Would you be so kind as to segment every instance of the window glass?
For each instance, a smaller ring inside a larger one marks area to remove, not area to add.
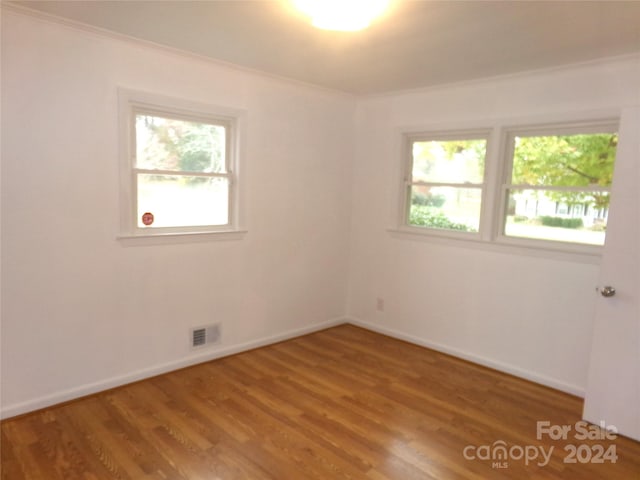
[[[480,227],[480,215],[487,139],[434,140],[430,139],[413,139],[411,143],[411,179],[408,186],[408,207],[407,225],[435,229],[467,232],[478,232]]]
[[[139,228],[153,228],[218,225],[227,225],[229,221],[229,186],[227,178],[217,178],[182,175],[137,174],[138,194],[137,216]],[[154,221],[149,225],[143,224],[143,217],[144,213],[151,213]]]
[[[135,122],[136,138],[136,167],[142,169],[174,170],[188,172],[226,172],[225,144],[225,126],[200,123],[144,114],[137,114]]]
[[[227,126],[222,124],[193,121],[136,111],[134,124],[135,132],[135,156],[134,171],[136,186],[136,202],[137,228],[146,229],[219,226],[230,225],[230,176],[227,155]]]
[[[513,148],[512,169],[510,173],[511,185],[506,186],[506,200],[504,234],[508,236],[597,245],[604,244],[617,142],[617,133],[585,133],[587,134],[530,136],[516,135],[512,136]]]
[[[514,136],[514,146],[512,180],[513,185],[523,184],[543,186],[586,187],[595,185],[605,187],[611,187],[616,150],[618,139],[617,133],[600,133],[594,134],[532,136]]]
[[[484,162],[486,150],[486,140],[472,140],[438,141],[433,140],[429,141],[413,141],[412,157],[413,161],[412,176],[414,181],[449,183],[482,183],[484,172]]]

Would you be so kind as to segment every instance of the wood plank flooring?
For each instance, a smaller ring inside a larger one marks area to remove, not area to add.
[[[583,400],[535,384],[353,326],[343,325],[296,339],[181,370],[3,422],[1,426],[1,478],[8,480],[91,480],[114,479],[139,480],[219,480],[240,479],[303,480],[362,479],[366,480],[463,479],[640,479],[640,443],[619,436],[614,440],[576,440],[575,423],[579,421]],[[545,435],[536,439],[536,421],[548,421],[550,425],[573,427],[566,440],[554,440]],[[506,446],[506,456],[490,458],[500,445]],[[540,449],[553,450],[545,464]],[[604,463],[580,463],[592,459]]]

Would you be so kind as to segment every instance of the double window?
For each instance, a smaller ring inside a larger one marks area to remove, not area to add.
[[[237,159],[238,117],[214,107],[195,105],[184,102],[127,91],[121,91],[121,114],[123,142],[122,182],[123,186],[122,229],[126,236],[150,236],[159,234],[210,233],[230,232],[238,229]]]
[[[606,121],[593,123],[508,128],[495,135],[491,131],[481,132],[406,134],[406,171],[403,192],[403,224],[412,230],[435,235],[446,235],[550,248],[593,248],[604,244],[618,136],[616,122]],[[501,138],[501,145],[489,146],[492,138]],[[488,178],[487,171],[495,172],[495,178]],[[492,161],[494,169],[485,168]],[[497,154],[488,157],[489,149]],[[494,186],[490,192],[486,185]]]

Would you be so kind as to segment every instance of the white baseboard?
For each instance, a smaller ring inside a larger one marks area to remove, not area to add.
[[[175,361],[162,364],[123,375],[95,382],[23,402],[4,406],[0,410],[0,419],[5,419],[79,398],[179,369],[287,340],[346,323],[357,326],[453,356],[500,371],[583,398],[585,393],[584,388],[486,358],[468,353],[448,346],[436,343],[392,329],[370,323],[351,317],[340,317],[328,321],[239,344],[228,346],[198,354],[191,355]]]
[[[445,345],[429,341],[422,338],[407,334],[399,331],[363,321],[352,317],[346,317],[346,321],[351,324],[395,338],[401,340],[447,354],[496,370],[506,373],[579,397],[584,398],[585,394],[585,388],[571,384],[530,371],[484,357],[476,355]]]
[[[172,371],[250,350],[319,331],[342,324],[347,323],[347,318],[340,317],[335,319],[284,332],[274,335],[242,343],[187,356],[178,360],[139,370],[125,375],[114,377],[58,392],[23,402],[3,406],[0,410],[0,419],[5,419],[55,405],[141,380]]]

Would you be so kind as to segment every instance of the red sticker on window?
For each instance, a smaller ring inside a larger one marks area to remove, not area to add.
[[[152,213],[148,212],[147,212],[142,215],[142,223],[146,226],[150,226],[154,221],[154,216]]]

